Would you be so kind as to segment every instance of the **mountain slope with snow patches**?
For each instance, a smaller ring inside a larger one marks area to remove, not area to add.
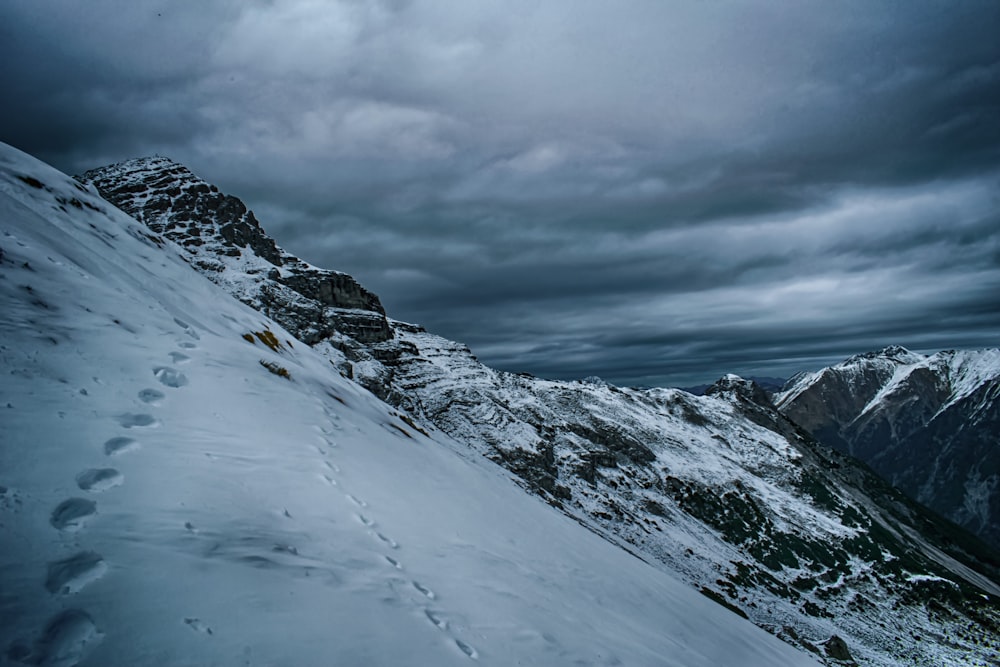
[[[174,665],[483,664],[700,665],[812,665],[814,661],[512,485],[507,473],[436,430],[425,436],[409,420],[333,370],[331,364],[267,317],[237,302],[195,272],[178,249],[69,178],[8,146],[0,148],[0,357],[4,379],[0,391],[0,663],[42,665],[165,664]]]
[[[302,315],[330,311],[322,296],[325,275],[316,268],[291,283],[283,269],[300,261],[281,251],[254,220],[249,236],[225,232],[232,219],[214,212],[226,198],[180,165],[154,157],[87,172],[85,179],[121,208],[180,244],[190,264],[248,305],[266,312],[349,377],[406,413],[408,432],[443,432],[465,447],[505,466],[527,488],[612,543],[618,544],[794,645],[830,664],[902,665],[907,664],[969,665],[996,662],[1000,615],[997,603],[1000,557],[906,499],[853,460],[825,449],[776,410],[764,391],[736,376],[727,376],[701,397],[669,389],[633,390],[595,382],[556,382],[496,371],[480,364],[468,348],[412,325],[387,319],[389,334],[373,337]],[[349,317],[370,317],[371,310],[340,308]],[[245,205],[231,206],[249,220]]]
[[[996,547],[1000,547],[1000,384],[1000,350],[944,351],[926,357],[895,347],[850,358],[835,366],[793,379],[775,399],[780,410],[828,445],[862,459],[907,494],[973,532]]]

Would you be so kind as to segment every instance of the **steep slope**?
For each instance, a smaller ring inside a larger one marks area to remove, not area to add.
[[[865,665],[939,664],[948,665],[988,664],[998,659],[997,555],[941,520],[928,516],[861,465],[819,446],[778,412],[761,389],[736,377],[725,378],[701,397],[670,389],[632,390],[595,383],[554,382],[492,370],[478,363],[466,346],[433,335],[414,325],[390,321],[391,337],[364,342],[339,329],[321,340],[304,333],[314,348],[347,375],[414,417],[408,432],[437,428],[516,473],[525,486],[596,532],[653,562],[661,571],[675,573],[700,591],[830,664],[850,664],[852,656]],[[86,178],[120,207],[171,236],[196,226],[209,239],[219,226],[212,216],[198,217],[190,205],[147,212],[143,202],[171,185],[179,165],[137,161],[89,172]],[[232,267],[222,285],[252,305],[258,305],[239,280],[237,262],[252,261],[250,244],[242,246],[240,259],[218,252],[221,242],[185,246],[194,267],[220,262]],[[248,279],[258,292],[270,289],[271,273],[257,272]],[[136,181],[162,183],[139,197],[133,194]],[[296,335],[295,320],[270,312]],[[144,175],[150,168],[166,172],[162,180]]]
[[[775,400],[783,413],[815,434],[824,443],[862,459],[904,492],[981,537],[995,547],[1000,547],[1000,386],[1000,350],[946,351],[928,356],[914,354],[898,347],[852,357],[841,364],[792,379]]]
[[[9,147],[0,145],[0,355],[4,379],[0,392],[0,663],[15,665],[194,665],[467,664],[470,659],[493,665],[811,665],[814,661],[594,534],[510,483],[508,473],[438,432],[422,436],[400,414],[336,372],[327,361],[265,316],[237,302],[189,268],[176,245],[135,222],[71,179]]]

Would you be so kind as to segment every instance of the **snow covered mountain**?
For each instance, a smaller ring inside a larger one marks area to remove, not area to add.
[[[320,355],[273,320],[235,300],[189,267],[192,257],[177,245],[133,220],[79,183],[8,146],[0,145],[0,369],[0,663],[7,665],[445,665],[475,662],[497,665],[815,665],[815,660],[733,614],[664,571],[613,545],[512,483],[509,473],[437,430],[421,427],[340,374]]]
[[[1000,350],[944,351],[926,357],[897,346],[849,358],[837,365],[793,378],[775,398],[780,411],[828,445],[862,459],[904,492],[981,537],[996,548],[1000,546]]]
[[[516,473],[520,483],[585,526],[787,641],[829,664],[899,665],[908,664],[965,665],[998,662],[1000,557],[947,522],[929,515],[855,461],[822,447],[778,412],[762,389],[733,375],[723,379],[700,398],[672,389],[633,390],[595,382],[555,382],[493,370],[480,364],[465,346],[434,335],[415,325],[385,319],[377,299],[345,300],[328,283],[357,284],[348,277],[309,266],[277,248],[245,206],[165,158],[135,160],[86,173],[82,180],[95,186],[109,201],[182,247],[187,261],[244,303],[267,314],[342,372],[403,412],[395,426],[414,438],[442,433]]]

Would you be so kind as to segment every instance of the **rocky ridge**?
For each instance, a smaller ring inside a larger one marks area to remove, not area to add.
[[[840,364],[791,379],[775,399],[780,410],[829,446],[863,460],[908,495],[981,537],[995,548],[1000,546],[1000,457],[996,456],[1000,426],[1000,350],[944,351],[926,357],[895,346],[849,358]]]
[[[630,390],[601,383],[557,382],[493,370],[479,363],[465,346],[428,333],[418,326],[389,320],[377,336],[350,323],[300,316],[335,309],[290,286],[283,269],[299,262],[264,237],[229,242],[222,232],[227,223],[198,198],[223,196],[194,182],[175,187],[180,173],[172,162],[139,160],[86,174],[106,198],[177,241],[200,238],[185,245],[194,266],[246,302],[262,309],[330,359],[344,373],[411,415],[410,429],[438,429],[511,470],[525,487],[637,556],[677,574],[706,595],[831,665],[988,664],[1000,661],[999,558],[953,526],[924,511],[852,459],[819,446],[810,435],[780,413],[758,386],[730,375],[698,397],[673,389]],[[380,309],[340,308],[350,315],[382,316]],[[243,212],[237,217],[255,233],[260,227]],[[284,300],[261,297],[275,290]],[[175,203],[184,194],[194,201]]]
[[[285,326],[298,332],[303,342],[314,343],[341,332],[363,343],[381,342],[391,338],[392,333],[378,297],[364,288],[348,274],[316,268],[281,250],[262,229],[253,212],[238,198],[220,193],[217,187],[204,182],[182,165],[162,156],[128,161],[84,173],[80,180],[91,183],[119,208],[184,249],[197,269],[249,305],[268,314]]]

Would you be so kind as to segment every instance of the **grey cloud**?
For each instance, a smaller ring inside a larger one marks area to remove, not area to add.
[[[447,3],[406,1],[138,3],[11,0],[0,7],[0,58],[11,65],[0,75],[7,102],[0,110],[0,138],[72,172],[141,154],[166,153],[247,202],[280,243],[314,263],[347,271],[380,294],[391,313],[470,344],[485,362],[562,378],[598,374],[623,383],[697,382],[747,367],[770,375],[893,342],[928,347],[995,345],[1000,315],[989,290],[998,287],[997,186],[1000,176],[1000,8],[993,2],[835,3],[637,2],[622,8],[595,1]]]

